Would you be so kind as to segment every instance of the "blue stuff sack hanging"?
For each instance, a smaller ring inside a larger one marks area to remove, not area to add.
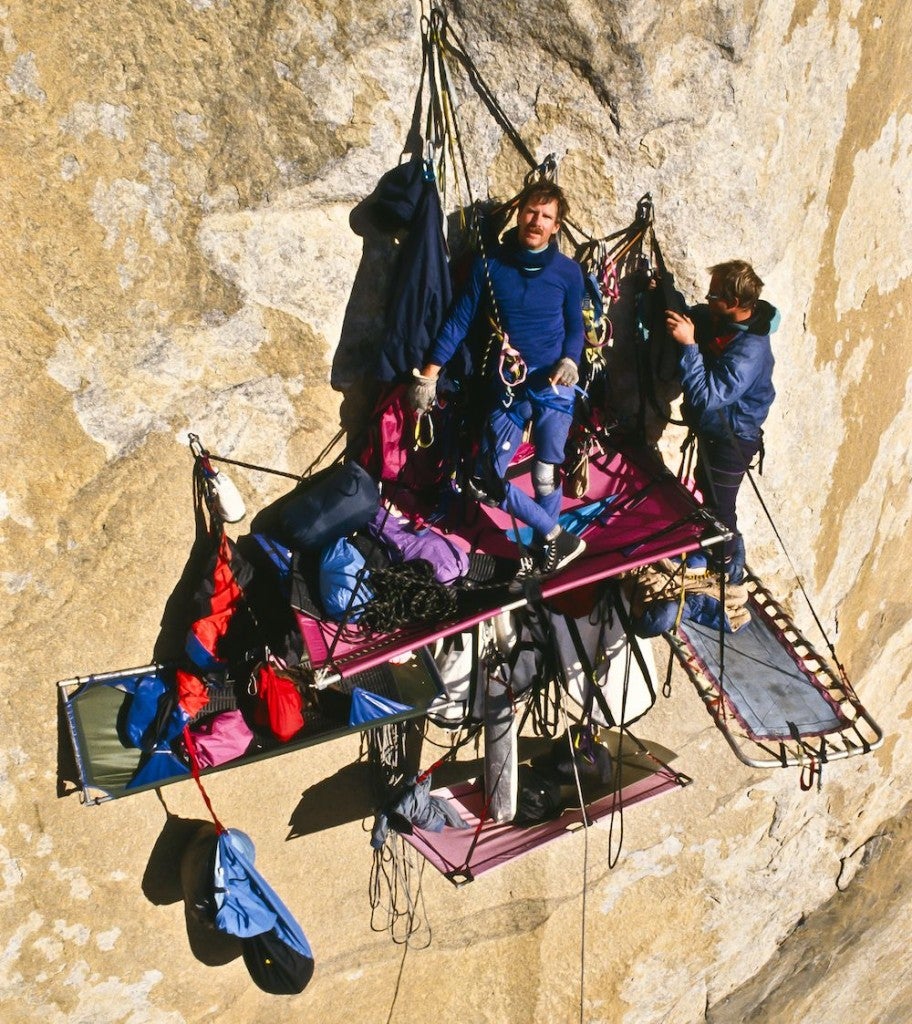
[[[249,836],[237,829],[227,829],[218,834],[213,863],[213,894],[215,926],[221,931],[241,939],[245,964],[252,979],[262,990],[275,994],[295,994],[303,991],[313,974],[314,958],[308,941],[296,919],[254,866],[255,848]]]

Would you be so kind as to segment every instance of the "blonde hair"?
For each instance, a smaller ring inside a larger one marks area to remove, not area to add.
[[[750,264],[741,260],[733,260],[714,265],[708,269],[714,282],[714,286],[719,298],[729,304],[751,309],[756,305],[764,285]]]

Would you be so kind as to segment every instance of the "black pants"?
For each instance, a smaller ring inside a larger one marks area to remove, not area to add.
[[[761,438],[750,440],[733,436],[723,438],[700,435],[698,439],[698,454],[695,476],[696,482],[704,497],[704,502],[717,519],[736,535],[723,547],[726,561],[730,559],[739,546],[736,503],[739,490],[750,463],[761,447]]]

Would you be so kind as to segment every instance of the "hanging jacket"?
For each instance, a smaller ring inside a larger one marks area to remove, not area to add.
[[[389,804],[376,815],[371,837],[371,845],[375,850],[382,847],[390,826],[404,834],[411,834],[414,826],[426,831],[441,832],[445,826],[466,829],[470,826],[447,801],[430,793],[431,779],[428,775],[422,782],[412,775]]]
[[[452,299],[452,290],[440,199],[432,172],[420,157],[414,157],[389,171],[382,177],[369,203],[370,214],[376,226],[382,230],[393,231],[409,228],[402,241],[392,290],[386,310],[384,334],[375,375],[386,382],[409,379],[413,368],[423,366]]]
[[[729,439],[729,430],[744,440],[758,440],[775,395],[772,378],[774,364],[770,336],[778,326],[780,318],[778,311],[766,301],[760,299],[754,316],[745,323],[718,323],[713,320],[707,306],[701,305],[688,311],[696,327],[696,345],[679,345],[679,362],[684,401],[684,419],[700,435]]]
[[[185,652],[194,666],[206,671],[217,671],[225,668],[227,661],[222,645],[236,612],[244,604],[244,591],[252,577],[252,569],[240,553],[235,543],[223,531],[208,563],[206,572],[193,599],[193,613],[195,617],[188,631],[185,643]]]

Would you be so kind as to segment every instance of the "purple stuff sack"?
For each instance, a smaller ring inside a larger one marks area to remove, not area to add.
[[[462,548],[445,536],[428,526],[417,528],[406,518],[396,512],[381,507],[368,525],[369,532],[383,543],[387,549],[393,562],[405,562],[420,559],[428,561],[433,567],[435,580],[443,584],[450,584],[466,575],[469,568],[469,556]]]

